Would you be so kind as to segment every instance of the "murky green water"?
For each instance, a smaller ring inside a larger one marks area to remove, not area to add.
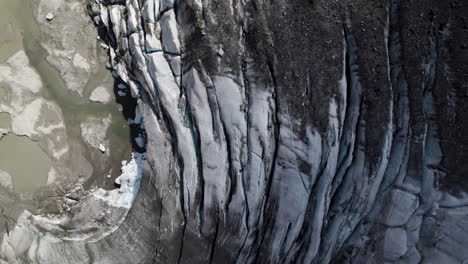
[[[22,49],[21,29],[20,29],[18,20],[15,15],[21,12],[21,1],[15,0],[0,0],[0,63],[2,63],[8,59],[12,55],[17,51]]]
[[[0,167],[1,169],[12,175],[13,181],[14,191],[19,192],[30,192],[44,185],[47,180],[47,175],[51,166],[51,161],[47,155],[42,151],[38,144],[27,137],[22,137],[11,134],[6,135],[0,141]]]
[[[103,65],[99,72],[92,77],[85,88],[84,97],[80,97],[66,88],[58,70],[45,61],[48,54],[42,47],[40,43],[44,37],[34,20],[31,5],[31,0],[0,0],[0,63],[4,62],[18,50],[24,49],[32,66],[37,70],[45,86],[41,93],[44,98],[56,102],[62,110],[66,127],[71,152],[81,152],[85,158],[91,162],[94,170],[91,179],[106,179],[95,181],[99,183],[112,182],[113,176],[110,180],[105,177],[111,168],[114,177],[120,173],[121,160],[130,159],[131,147],[129,141],[129,130],[122,115],[117,109],[117,105],[112,103],[107,105],[89,102],[88,96],[96,86],[103,83],[112,84],[114,80]],[[44,152],[38,150],[38,144],[26,138],[9,135],[0,140],[0,167],[12,175],[16,191],[26,190],[30,191],[47,183],[47,173],[49,169],[45,170],[49,163],[44,160]],[[96,162],[96,156],[102,154],[86,144],[81,137],[80,123],[90,116],[104,117],[111,114],[113,120],[109,129],[108,136],[110,144],[111,155],[107,162]],[[28,158],[34,165],[30,168],[24,168],[26,163],[17,156],[7,157],[11,149],[16,147],[24,153],[29,153]],[[65,165],[77,171],[74,174],[79,175],[80,164],[72,164]],[[0,129],[3,123],[7,125],[8,121],[0,115]],[[39,162],[45,162],[44,168],[37,167]]]
[[[0,129],[10,129],[11,119],[9,114],[7,113],[0,113]]]

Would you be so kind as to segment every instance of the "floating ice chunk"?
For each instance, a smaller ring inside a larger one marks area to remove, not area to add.
[[[108,45],[104,43],[100,43],[100,45],[102,48],[107,50],[108,48],[109,50],[109,46]]]
[[[135,118],[133,119],[129,119],[129,123],[132,124],[138,124],[136,125],[142,124],[143,120],[143,118],[139,107],[137,106],[136,105],[135,112]]]
[[[108,103],[112,100],[112,96],[108,89],[105,87],[100,86],[93,90],[93,91],[90,96],[90,101],[95,102],[104,103]]]
[[[52,12],[49,12],[45,17],[47,21],[52,21],[54,18],[54,16]]]
[[[106,151],[106,148],[103,144],[99,144],[99,150],[103,153],[107,152]]]
[[[137,145],[141,148],[144,148],[145,145],[145,141],[142,135],[140,134],[141,135],[137,135],[139,136],[135,138],[135,141]]]
[[[119,73],[115,70],[112,70],[112,74],[114,78],[118,78],[119,77]]]

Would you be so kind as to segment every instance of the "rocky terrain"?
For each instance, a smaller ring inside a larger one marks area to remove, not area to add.
[[[405,1],[233,0],[225,1],[185,0],[89,0],[87,10],[108,53],[108,64],[117,80],[117,94],[131,95],[137,106],[125,107],[122,111],[131,111],[135,152],[131,161],[123,164],[118,189],[69,190],[64,198],[73,200],[68,209],[57,214],[32,214],[26,211],[19,214],[16,225],[5,233],[0,245],[0,262],[19,263],[468,263],[468,164],[468,63],[468,4],[462,1]],[[85,68],[78,58],[72,69]],[[90,145],[100,148],[98,141],[87,140]]]

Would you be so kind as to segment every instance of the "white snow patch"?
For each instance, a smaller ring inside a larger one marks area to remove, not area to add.
[[[146,153],[138,153],[134,152],[132,155],[132,160],[127,163],[126,161],[122,162],[122,174],[114,181],[121,186],[119,187],[121,188],[110,191],[107,191],[101,188],[95,191],[93,194],[96,198],[100,199],[115,207],[131,208],[132,205],[135,199],[141,183],[143,162],[145,161],[146,157]]]

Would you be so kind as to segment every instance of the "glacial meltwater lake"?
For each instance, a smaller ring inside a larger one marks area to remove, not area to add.
[[[17,136],[13,134],[9,134],[0,139],[0,168],[12,176],[13,188],[15,192],[30,192],[46,184],[47,180],[47,176],[51,166],[51,161],[38,145],[38,144],[27,137],[23,136]]]
[[[11,119],[9,114],[7,113],[1,113],[0,111],[0,129],[2,129],[9,130],[10,128]],[[1,87],[0,90],[1,92]]]
[[[5,63],[18,52],[23,50],[27,56],[30,64],[41,78],[43,86],[35,99],[40,98],[57,105],[66,130],[66,139],[69,146],[70,158],[65,162],[55,159],[43,149],[49,145],[47,137],[40,142],[25,136],[18,136],[11,131],[12,127],[10,115],[0,110],[0,130],[10,130],[8,134],[0,138],[0,170],[7,172],[12,178],[14,192],[31,192],[48,184],[48,175],[51,169],[58,167],[71,172],[66,178],[65,182],[72,182],[77,180],[79,175],[89,172],[87,178],[94,179],[104,185],[113,185],[113,179],[120,174],[121,160],[128,160],[131,156],[130,134],[127,123],[114,101],[108,104],[90,102],[89,95],[94,88],[104,84],[112,88],[114,80],[103,64],[99,71],[93,73],[86,86],[82,97],[67,88],[58,70],[47,62],[48,53],[41,44],[46,36],[42,33],[41,29],[34,19],[31,0],[0,0],[0,66]],[[83,141],[80,128],[80,124],[89,118],[103,118],[111,115],[112,120],[108,131],[107,144],[108,153],[103,154]],[[0,102],[8,102],[11,89],[16,89],[13,84],[3,82],[0,73]],[[106,161],[95,161],[97,156]],[[51,134],[57,137],[65,138],[56,134]],[[112,173],[112,178],[106,176]]]

